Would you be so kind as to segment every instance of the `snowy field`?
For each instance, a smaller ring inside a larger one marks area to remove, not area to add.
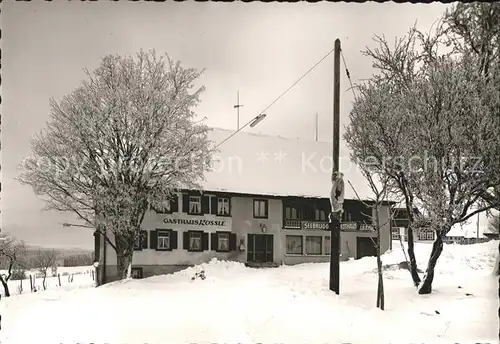
[[[59,289],[62,288],[66,290],[77,288],[81,288],[92,287],[94,283],[92,271],[95,270],[93,266],[78,266],[76,267],[58,267],[57,272],[60,276],[61,287],[59,284],[59,280],[58,276],[52,277],[51,270],[49,269],[48,277],[46,279],[46,286],[47,290]],[[10,293],[11,295],[31,293],[30,286],[30,275],[32,276],[32,280],[38,292],[39,291],[43,291],[43,279],[39,271],[33,270],[28,270],[26,273],[26,279],[20,280],[9,280],[8,284]],[[0,294],[3,298],[5,294],[3,289],[0,285]],[[0,269],[0,273],[4,273],[6,272]]]
[[[418,296],[412,285],[408,270],[386,269],[385,276],[386,311],[375,309],[376,289],[376,261],[373,257],[341,263],[341,294],[337,296],[328,290],[328,264],[308,264],[270,269],[250,269],[239,263],[215,261],[182,271],[174,275],[118,282],[101,287],[66,290],[60,288],[37,293],[30,293],[2,299],[2,329],[0,336],[2,343],[200,343],[382,343],[497,342],[498,336],[498,280],[492,273],[498,248],[498,241],[467,246],[446,245],[437,267],[432,295]],[[394,249],[383,257],[383,264],[397,263],[405,259],[398,243],[394,242]],[[420,268],[424,270],[431,244],[416,244],[416,253]],[[195,273],[203,269],[208,278],[191,280]]]

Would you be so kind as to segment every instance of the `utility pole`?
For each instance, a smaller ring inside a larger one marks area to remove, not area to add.
[[[239,103],[239,91],[238,89],[237,96],[237,104],[233,107],[237,109],[237,130],[241,129],[240,128],[239,123],[239,108],[244,106]]]
[[[340,105],[340,54],[341,48],[340,39],[335,39],[334,60],[334,77],[333,100],[333,167],[332,176],[339,172],[339,149]],[[339,295],[339,282],[340,276],[339,271],[340,249],[340,224],[342,211],[331,212],[329,220],[329,227],[331,238],[330,242],[331,246],[330,255],[330,266],[329,289]]]

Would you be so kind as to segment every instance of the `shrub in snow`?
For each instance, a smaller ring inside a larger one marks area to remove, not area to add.
[[[195,273],[195,276],[191,278],[191,280],[200,279],[204,280],[206,279],[205,272],[206,271],[202,270],[199,272]]]

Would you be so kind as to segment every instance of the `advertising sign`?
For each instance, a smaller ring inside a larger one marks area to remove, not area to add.
[[[196,230],[202,230],[207,232],[224,231],[231,231],[231,217],[221,217],[206,215],[195,216],[186,214],[169,214],[167,215],[162,215],[161,217],[162,227],[167,228],[175,229]]]
[[[310,221],[302,221],[302,227],[303,229],[314,230],[327,230],[329,229],[329,225],[328,222]]]

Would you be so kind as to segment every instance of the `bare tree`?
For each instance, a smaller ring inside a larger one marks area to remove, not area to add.
[[[367,181],[370,188],[373,194],[373,197],[369,205],[361,199],[350,182],[350,184],[359,200],[363,202],[367,208],[372,210],[371,214],[364,214],[370,218],[376,232],[376,242],[374,242],[377,253],[377,265],[378,281],[376,306],[382,310],[385,308],[385,300],[383,278],[383,268],[381,256],[381,228],[389,224],[392,219],[390,203],[389,200],[397,197],[397,190],[391,182],[391,177],[387,175],[379,173],[376,168],[372,168],[371,164],[367,163],[369,156],[365,155],[368,151],[361,146],[351,151],[351,160],[355,162],[360,168],[361,172]],[[387,221],[383,223],[380,217],[384,203],[387,207],[388,211]],[[345,136],[348,142],[353,142],[349,132]]]
[[[46,289],[46,279],[49,269],[55,269],[58,256],[57,252],[54,250],[43,250],[39,249],[35,254],[32,259],[31,265],[41,273],[43,278],[42,284],[45,291]]]
[[[210,168],[212,155],[211,144],[207,137],[208,127],[194,120],[196,115],[192,110],[198,103],[203,87],[193,90],[193,84],[202,73],[196,70],[184,68],[167,56],[158,58],[154,52],[147,53],[141,52],[135,57],[105,56],[99,68],[92,73],[87,72],[88,80],[59,102],[51,100],[52,118],[46,128],[32,142],[33,157],[26,160],[19,178],[21,182],[32,186],[36,194],[44,196],[49,209],[72,212],[99,232],[116,253],[118,278],[126,278],[127,267],[131,264],[135,239],[140,235],[140,226],[149,207],[160,209],[166,208],[173,192],[180,188],[198,188],[205,171]]]
[[[10,289],[9,291],[8,283],[16,269],[24,269],[23,263],[23,259],[26,252],[26,247],[24,243],[13,238],[5,235],[1,235],[0,246],[0,268],[7,271],[4,273],[0,273],[0,281],[4,289],[4,293],[6,297],[10,297]]]
[[[417,287],[420,282],[414,249],[413,230],[413,224],[415,220],[415,198],[413,188],[409,181],[410,171],[409,166],[404,163],[404,158],[413,155],[412,145],[408,144],[411,138],[408,134],[408,127],[412,126],[411,119],[400,115],[403,111],[404,95],[401,91],[401,85],[406,79],[411,80],[416,77],[412,75],[408,76],[402,75],[400,80],[375,77],[367,83],[358,87],[358,96],[350,115],[350,124],[346,129],[344,137],[352,153],[351,159],[355,161],[361,169],[369,172],[378,179],[386,180],[383,176],[390,177],[387,183],[398,188],[403,199],[409,217],[408,236],[408,244],[409,268],[413,283]],[[398,51],[409,44],[403,40],[397,42]],[[389,47],[382,45],[381,51],[389,51]],[[414,62],[404,62],[409,65]]]
[[[442,42],[447,42],[447,30],[441,26],[432,34],[422,34],[414,29],[404,38],[396,41],[394,48],[390,48],[385,38],[378,38],[379,48],[364,52],[374,60],[374,66],[380,69],[380,74],[363,87],[351,114],[351,125],[347,132],[352,138],[351,146],[365,146],[379,173],[387,174],[398,188],[405,199],[411,227],[414,222],[414,205],[417,201],[436,230],[436,237],[422,284],[418,275],[416,264],[412,264],[412,276],[420,294],[430,293],[436,264],[443,248],[442,239],[454,224],[465,221],[476,214],[500,206],[500,200],[494,198],[492,192],[499,189],[500,151],[500,142],[498,138],[500,98],[499,69],[490,68],[487,76],[483,69],[477,67],[480,57],[455,49],[443,52],[439,49]],[[414,259],[412,250],[413,240],[410,229],[408,239],[410,260]]]

